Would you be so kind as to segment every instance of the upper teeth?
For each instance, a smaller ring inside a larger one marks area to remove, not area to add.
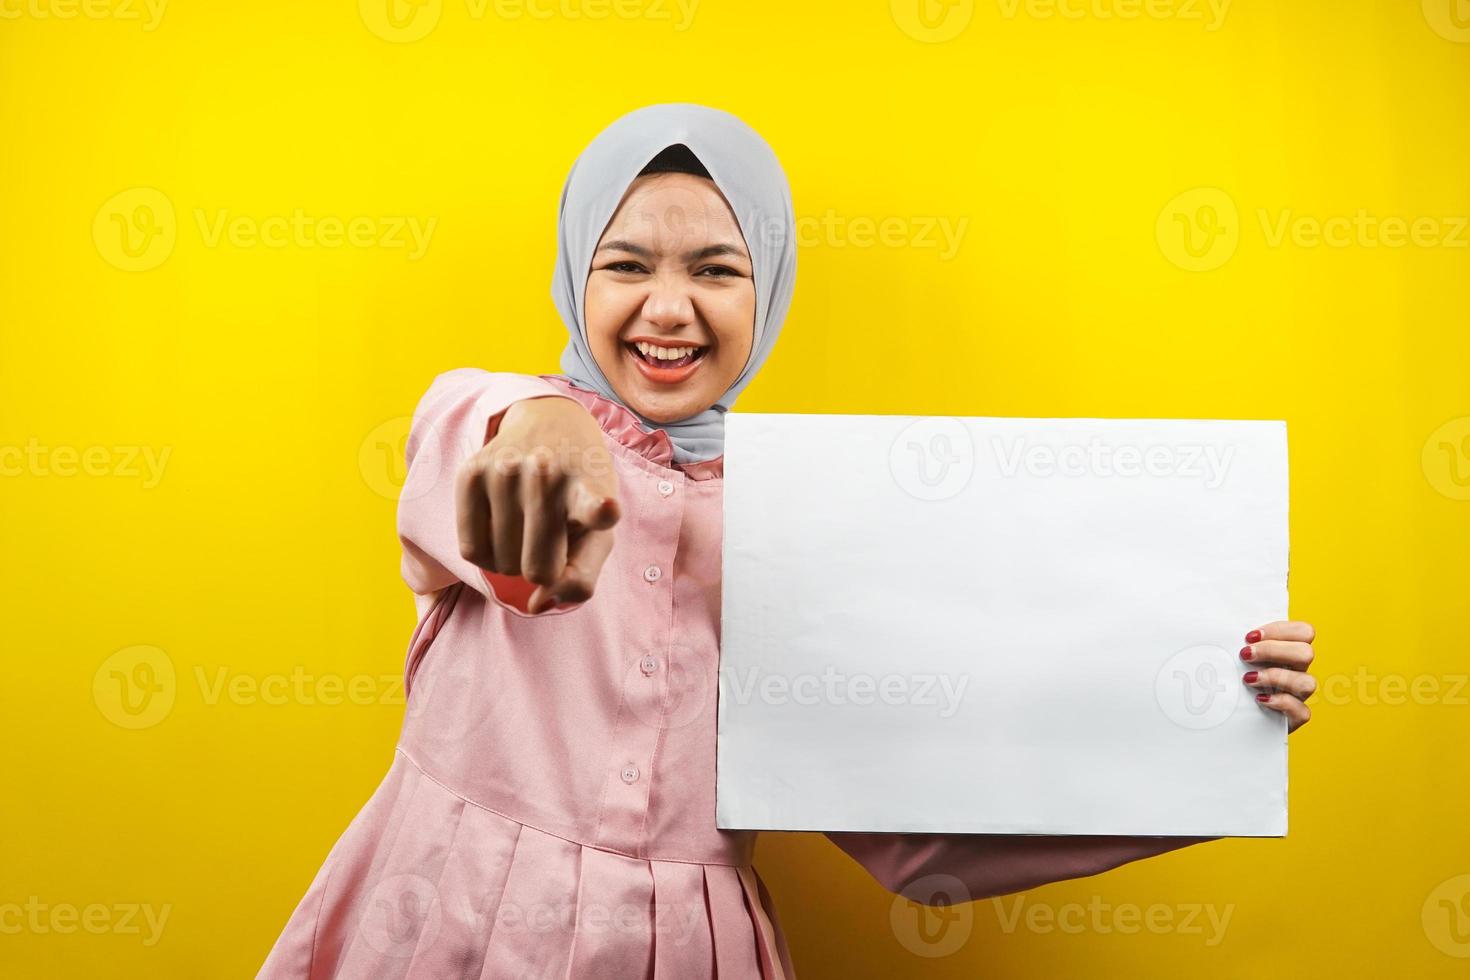
[[[693,355],[700,348],[696,346],[670,347],[662,347],[641,341],[635,343],[635,347],[644,355],[658,359],[674,360]]]

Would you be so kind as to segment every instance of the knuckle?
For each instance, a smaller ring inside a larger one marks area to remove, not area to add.
[[[472,564],[488,570],[493,570],[493,563],[491,555],[485,548],[472,542],[461,542],[459,548],[461,557]]]
[[[491,462],[494,471],[497,475],[507,477],[518,475],[521,470],[524,461],[522,453],[514,447],[503,447],[494,451]]]
[[[478,455],[466,459],[460,463],[455,472],[456,485],[462,490],[466,489],[480,478],[482,471],[482,463]]]

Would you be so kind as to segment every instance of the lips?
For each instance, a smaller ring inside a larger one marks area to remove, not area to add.
[[[638,341],[624,342],[624,351],[645,378],[658,384],[676,384],[682,382],[694,374],[702,363],[710,348],[698,345],[682,345],[678,346],[654,344],[649,341]],[[684,353],[692,348],[692,353]],[[670,358],[670,354],[678,354]]]

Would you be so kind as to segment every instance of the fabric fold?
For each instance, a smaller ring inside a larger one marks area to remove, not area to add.
[[[713,942],[710,912],[706,904],[703,866],[654,860],[650,864],[654,881],[654,977],[658,980],[710,976],[714,968]]]
[[[544,833],[460,798],[399,753],[382,785],[334,846],[258,976],[272,980],[384,979],[579,980],[586,978],[678,980],[716,976],[739,980],[793,980],[770,898],[752,866],[641,859]]]
[[[743,980],[762,976],[758,962],[759,934],[754,930],[748,907],[744,886],[737,870],[726,866],[704,866],[717,977],[723,980]]]

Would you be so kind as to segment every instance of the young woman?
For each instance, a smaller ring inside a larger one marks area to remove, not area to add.
[[[524,376],[464,369],[437,377],[416,413],[399,516],[404,576],[420,602],[420,619],[408,652],[409,704],[397,753],[382,784],[333,848],[263,967],[265,978],[791,978],[793,973],[769,895],[751,864],[756,834],[715,829],[715,699],[681,696],[714,689],[719,659],[723,415],[759,369],[776,341],[792,295],[796,261],[791,194],[776,156],[754,131],[729,114],[696,105],[658,105],[626,115],[598,136],[575,163],[563,192],[553,297],[570,334],[560,375]],[[836,834],[828,835],[894,892],[936,872],[954,876],[975,899],[1087,874],[1193,843],[1193,839]],[[1264,706],[1303,724],[1310,692],[1311,626],[1281,621],[1250,630],[1243,655],[1256,669],[1244,676]]]

